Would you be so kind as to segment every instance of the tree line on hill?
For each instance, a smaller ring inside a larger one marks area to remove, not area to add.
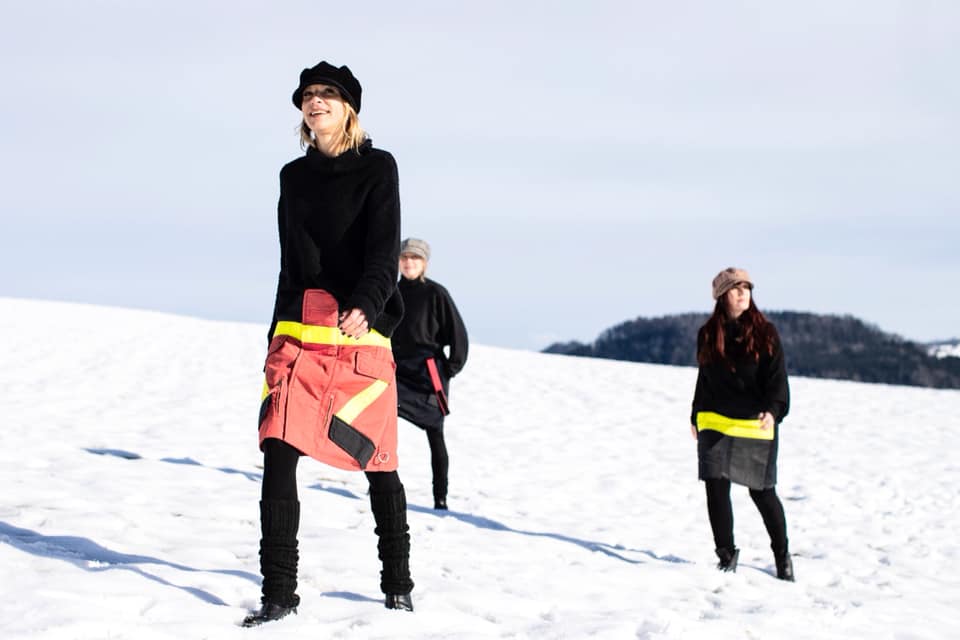
[[[940,388],[960,388],[960,357],[937,358],[930,355],[924,346],[883,331],[854,317],[784,311],[764,313],[778,328],[785,351],[788,371],[791,375]],[[686,313],[653,318],[638,318],[606,329],[591,345],[578,342],[554,343],[543,352],[641,362],[688,366],[696,366],[696,338],[698,329],[709,317],[704,313]]]

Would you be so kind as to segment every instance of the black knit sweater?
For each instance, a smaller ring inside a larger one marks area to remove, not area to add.
[[[280,172],[280,192],[278,215],[281,262],[274,311],[270,331],[271,337],[278,320],[300,320],[304,289],[325,289],[337,299],[341,310],[359,308],[365,314],[369,327],[389,337],[403,314],[403,304],[397,289],[400,231],[400,206],[396,163],[388,152],[376,149],[368,139],[358,151],[350,150],[332,159],[311,147],[305,155],[285,165]]]
[[[789,389],[782,346],[775,327],[769,325],[774,334],[774,346],[772,355],[762,352],[758,362],[747,356],[740,339],[741,332],[739,322],[733,321],[725,325],[725,351],[730,361],[700,365],[692,407],[691,424],[696,424],[696,414],[700,411],[710,411],[732,418],[756,418],[762,411],[770,412],[778,424],[789,412]],[[703,327],[698,334],[698,354],[703,345],[704,332]]]
[[[423,368],[423,357],[434,357],[440,363],[447,378],[455,376],[464,367],[468,352],[468,337],[464,323],[448,291],[441,284],[429,279],[422,280],[401,278],[398,287],[403,299],[405,314],[392,339],[393,351],[398,364],[398,376],[407,377],[405,363],[413,359],[412,368],[419,373]],[[445,346],[450,346],[450,354],[447,358],[442,351]]]

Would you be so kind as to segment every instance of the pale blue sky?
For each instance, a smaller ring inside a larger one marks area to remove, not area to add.
[[[959,335],[960,127],[960,4],[945,1],[559,2],[279,2],[41,1],[4,4],[0,30],[0,126],[2,130],[0,209],[0,295],[70,300],[157,309],[211,318],[269,322],[277,269],[276,208],[278,170],[300,152],[295,132],[299,116],[289,100],[300,70],[322,59],[351,66],[364,87],[362,121],[377,145],[393,152],[399,162],[405,235],[423,236],[435,246],[431,274],[451,290],[477,343],[537,349],[554,340],[592,340],[603,328],[637,316],[709,310],[709,280],[721,268],[734,264],[752,271],[760,308],[849,313],[910,339],[929,340]]]

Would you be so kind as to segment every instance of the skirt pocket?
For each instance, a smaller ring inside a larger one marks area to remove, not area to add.
[[[376,448],[372,440],[359,431],[336,416],[332,417],[329,429],[329,438],[355,460],[359,465],[361,469],[365,468],[373,455]]]
[[[284,406],[287,393],[287,382],[286,378],[280,378],[279,382],[272,387],[268,387],[266,382],[264,386],[264,393],[260,408],[258,425],[261,430],[264,428],[264,424],[270,419],[279,417]]]

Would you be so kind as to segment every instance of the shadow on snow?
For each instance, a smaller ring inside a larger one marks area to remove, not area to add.
[[[690,564],[690,561],[671,555],[661,556],[649,550],[627,548],[621,545],[612,545],[600,542],[585,540],[557,533],[519,530],[485,517],[453,511],[440,511],[430,508],[408,504],[408,510],[444,518],[449,517],[482,529],[505,532],[534,537],[540,537],[552,539],[578,546],[592,552],[598,552],[619,560],[633,564],[642,564],[643,560],[628,558],[619,552],[642,554],[654,560],[683,564]]]
[[[262,474],[239,470],[227,467],[207,467],[201,463],[189,457],[182,458],[163,458],[159,461],[175,464],[211,468],[224,473],[240,475],[251,481],[258,482],[262,479]],[[116,457],[127,460],[137,460],[144,459],[139,454],[119,449],[99,448],[86,448],[83,450],[96,455],[104,455]]]
[[[166,457],[159,460],[167,463],[207,468],[216,470],[226,474],[239,475],[253,482],[259,482],[263,479],[261,473],[245,471],[227,467],[210,467],[189,457],[177,458]],[[144,458],[137,453],[119,449],[99,448],[87,448],[83,450],[96,455],[104,455],[116,457],[127,460],[139,460]],[[319,482],[307,487],[311,489],[325,491],[332,494],[352,499],[362,499],[352,492],[343,488],[326,486]]]
[[[382,600],[350,592],[340,591],[321,592],[322,597],[338,598],[354,602],[373,602],[382,604]]]
[[[453,511],[438,511],[431,508],[408,504],[408,510],[437,517],[449,517],[478,528],[534,537],[548,538],[575,545],[592,552],[598,552],[619,560],[633,564],[641,564],[644,560],[627,557],[623,553],[641,554],[653,560],[682,564],[687,564],[692,562],[671,554],[661,556],[650,550],[628,548],[623,546],[581,539],[557,533],[520,530],[485,517]],[[164,458],[160,461],[176,464],[181,464],[211,468],[225,473],[241,475],[249,480],[258,481],[262,480],[262,474],[227,468],[208,467],[188,457],[186,458]],[[320,483],[314,483],[308,489],[319,490],[350,499],[363,499],[350,490],[343,488],[326,486]],[[142,459],[139,454],[117,449],[104,449],[86,448],[88,452],[99,455],[109,455],[130,460]],[[337,593],[335,597],[345,597],[350,594]]]
[[[119,570],[130,571],[153,581],[182,590],[208,603],[218,605],[227,605],[220,598],[206,591],[193,587],[178,585],[143,570],[139,565],[160,565],[187,572],[202,573],[211,573],[234,576],[249,580],[259,585],[260,577],[244,571],[228,570],[211,570],[199,569],[147,556],[126,554],[110,550],[86,538],[75,536],[48,536],[26,529],[15,527],[5,522],[0,521],[0,541],[5,542],[20,550],[37,556],[58,559],[68,562],[83,570],[96,573],[111,570]]]

